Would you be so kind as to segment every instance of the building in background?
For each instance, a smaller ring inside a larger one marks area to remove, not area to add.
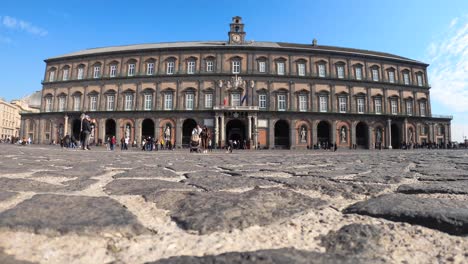
[[[6,102],[4,99],[0,98],[0,140],[3,142],[7,141],[9,142],[19,137],[20,133],[20,121],[21,123],[20,109],[15,105],[11,103]]]
[[[234,16],[230,25],[227,41],[178,42],[108,47],[84,50],[47,59],[42,91],[40,113],[26,113],[22,115],[22,135],[30,135],[35,143],[47,143],[52,140],[57,141],[67,133],[78,138],[80,131],[80,116],[85,112],[97,121],[91,138],[96,142],[115,135],[118,139],[128,136],[139,143],[145,137],[169,140],[178,147],[188,145],[193,127],[197,124],[206,125],[212,132],[214,142],[219,146],[227,145],[230,139],[252,147],[296,149],[335,144],[339,147],[374,148],[378,146],[397,149],[403,144],[450,143],[451,116],[435,116],[431,111],[430,88],[427,76],[428,64],[388,53],[320,45],[314,39],[309,45],[281,42],[256,42],[247,40],[242,19]]]

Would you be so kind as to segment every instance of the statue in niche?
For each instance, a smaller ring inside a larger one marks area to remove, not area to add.
[[[130,138],[130,126],[131,125],[127,124],[125,130],[125,138]]]
[[[167,141],[171,140],[171,130],[169,125],[166,125],[165,131],[164,132],[165,140]]]
[[[301,143],[306,143],[307,141],[307,132],[305,126],[302,126],[300,133]]]
[[[378,128],[376,132],[376,141],[377,143],[381,143],[382,139],[382,133],[380,128]]]
[[[413,130],[411,129],[409,129],[409,142],[412,143],[413,141]]]
[[[222,88],[223,84],[223,81],[222,80],[218,80],[218,87],[221,88]]]
[[[252,80],[250,82],[250,87],[252,87],[253,88],[255,84],[255,82],[256,81]]]
[[[347,142],[347,137],[346,128],[344,125],[341,129],[340,136],[342,144],[343,143]]]

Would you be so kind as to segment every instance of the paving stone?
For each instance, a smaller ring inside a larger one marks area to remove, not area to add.
[[[171,170],[166,169],[162,167],[156,166],[158,167],[150,167],[152,168],[145,167],[141,167],[129,170],[127,170],[114,176],[113,177],[117,179],[122,178],[177,178],[181,177],[178,174]]]
[[[464,181],[460,181],[438,182],[422,184],[410,184],[402,185],[398,187],[397,191],[401,193],[413,194],[424,193],[437,193],[460,194],[468,194],[468,180]]]
[[[15,231],[19,230],[40,233],[56,235],[72,232],[80,233],[93,234],[97,232],[117,232],[130,235],[143,233],[147,230],[138,222],[137,218],[122,205],[111,198],[105,197],[70,196],[50,194],[37,194],[31,198],[22,202],[13,208],[0,213],[0,228],[6,228]]]
[[[183,163],[178,163],[166,166],[167,168],[176,172],[188,172],[205,170],[205,168],[204,167],[197,164],[185,162]]]
[[[46,183],[27,179],[21,179],[1,178],[0,176],[0,190],[10,191],[27,192],[54,192],[60,190],[61,186]]]
[[[231,176],[222,175],[212,176],[192,176],[188,179],[181,181],[187,184],[195,186],[203,189],[207,191],[218,191],[231,189],[246,188],[252,188],[256,186],[270,186],[278,184],[267,180],[253,178],[249,177]]]
[[[303,195],[287,190],[274,188],[266,189],[255,188],[255,189],[241,193],[217,192],[189,192],[177,194],[179,199],[175,199],[174,195],[167,195],[167,192],[146,196],[147,200],[155,202],[157,206],[170,211],[171,218],[183,229],[198,231],[199,234],[206,234],[218,231],[230,231],[236,229],[242,229],[254,225],[264,226],[304,211],[321,209],[326,205],[325,201],[318,199],[313,199]]]
[[[0,202],[8,200],[17,195],[17,193],[16,192],[0,191]]]
[[[194,188],[182,183],[178,182],[173,182],[154,179],[146,180],[119,179],[111,182],[104,187],[105,192],[111,195],[147,195],[159,191],[168,189],[177,190],[193,190]]]
[[[6,254],[3,250],[4,249],[0,248],[0,263],[3,264],[30,264],[35,263],[37,262],[32,262],[20,260],[17,260],[14,256]]]
[[[345,256],[334,254],[304,251],[291,248],[282,248],[280,249],[276,249],[262,250],[250,252],[231,252],[218,255],[209,255],[200,257],[194,256],[180,256],[163,259],[153,262],[149,262],[152,264],[206,264],[210,263],[217,264],[227,264],[231,263],[240,264],[344,264],[373,263],[371,264],[385,263],[380,259],[369,259],[352,256]]]
[[[345,209],[343,213],[353,213],[383,218],[394,221],[403,222],[419,225],[435,229],[455,235],[464,235],[468,234],[468,204],[464,201],[430,198],[423,198],[412,195],[400,194],[386,194],[361,202],[355,204]]]

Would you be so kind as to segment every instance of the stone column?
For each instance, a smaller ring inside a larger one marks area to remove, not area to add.
[[[386,132],[387,136],[386,145],[388,148],[388,149],[392,149],[391,136],[391,119],[388,119],[387,122],[387,134]]]
[[[368,126],[368,147],[369,149],[373,149],[375,148],[375,144],[373,142],[373,128],[370,126]]]
[[[351,137],[350,141],[351,145],[351,148],[355,143],[356,145],[356,122],[352,122],[351,125],[350,129],[351,129],[350,133]]]
[[[444,124],[444,144],[445,144],[449,143],[449,139],[448,141],[449,135],[448,137],[449,128],[448,124]]]
[[[182,127],[182,122],[183,122],[182,118],[178,118],[176,121],[176,127],[174,133],[175,131],[175,140],[176,140],[175,144],[176,148],[181,148],[182,146],[182,132],[183,134]]]
[[[311,141],[313,145],[316,145],[318,143],[317,128],[317,122],[313,121],[312,122],[312,126]]]
[[[294,124],[295,123],[294,120],[291,120],[290,125],[290,149],[295,149],[296,147],[296,140],[297,132],[298,132],[295,127]]]
[[[215,115],[214,125],[215,125],[214,131],[215,137],[215,141],[213,142],[219,146],[220,146],[219,137],[219,116],[217,115]]]
[[[221,134],[221,140],[220,147],[223,147],[225,144],[225,126],[224,113],[222,113],[221,118],[221,123],[220,121],[221,130],[220,128]]]
[[[257,149],[258,143],[258,125],[257,118],[255,115],[254,120],[255,129],[254,142],[254,148],[252,149]]]
[[[103,142],[103,143],[107,140],[106,137],[105,124],[106,120],[107,119],[103,118],[99,120],[99,134],[100,134],[99,138],[101,138]]]
[[[407,142],[408,140],[408,121],[405,117],[403,125],[403,134],[402,132],[403,138],[403,142]]]
[[[336,143],[336,121],[334,120],[332,120],[331,131],[332,135],[331,136],[331,143],[334,144]]]
[[[250,142],[252,138],[252,120],[251,120],[252,118],[249,114],[248,117],[248,129],[247,133],[248,133],[247,139],[249,143],[250,143]]]
[[[68,134],[68,115],[65,115],[64,120],[64,136]]]
[[[269,122],[268,127],[268,139],[269,137],[268,147],[269,149],[273,149],[275,145],[274,142],[274,120],[270,118],[268,122]]]
[[[160,126],[161,118],[156,118],[154,122],[155,122],[154,127],[155,131],[154,132],[155,139],[159,139],[161,135],[160,134],[160,130],[161,132]]]

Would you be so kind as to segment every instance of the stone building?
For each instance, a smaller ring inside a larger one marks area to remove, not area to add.
[[[6,140],[15,138],[19,136],[21,116],[20,115],[20,108],[15,105],[16,104],[9,103],[4,100],[0,98],[0,140]]]
[[[314,40],[309,44],[247,41],[241,17],[233,17],[226,41],[211,41],[146,44],[89,49],[46,59],[40,114],[23,114],[22,134],[31,135],[35,143],[46,143],[68,134],[78,136],[80,129],[80,115],[85,112],[96,120],[91,140],[102,141],[112,134],[119,138],[126,136],[138,142],[149,136],[169,140],[179,148],[188,144],[191,132],[195,124],[206,125],[213,133],[212,139],[219,146],[224,146],[230,139],[245,142],[249,147],[301,149],[328,142],[337,144],[340,149],[355,146],[371,149],[379,145],[389,148],[398,148],[401,143],[450,142],[450,116],[436,116],[432,114],[427,70],[428,64],[388,53],[320,45]]]

